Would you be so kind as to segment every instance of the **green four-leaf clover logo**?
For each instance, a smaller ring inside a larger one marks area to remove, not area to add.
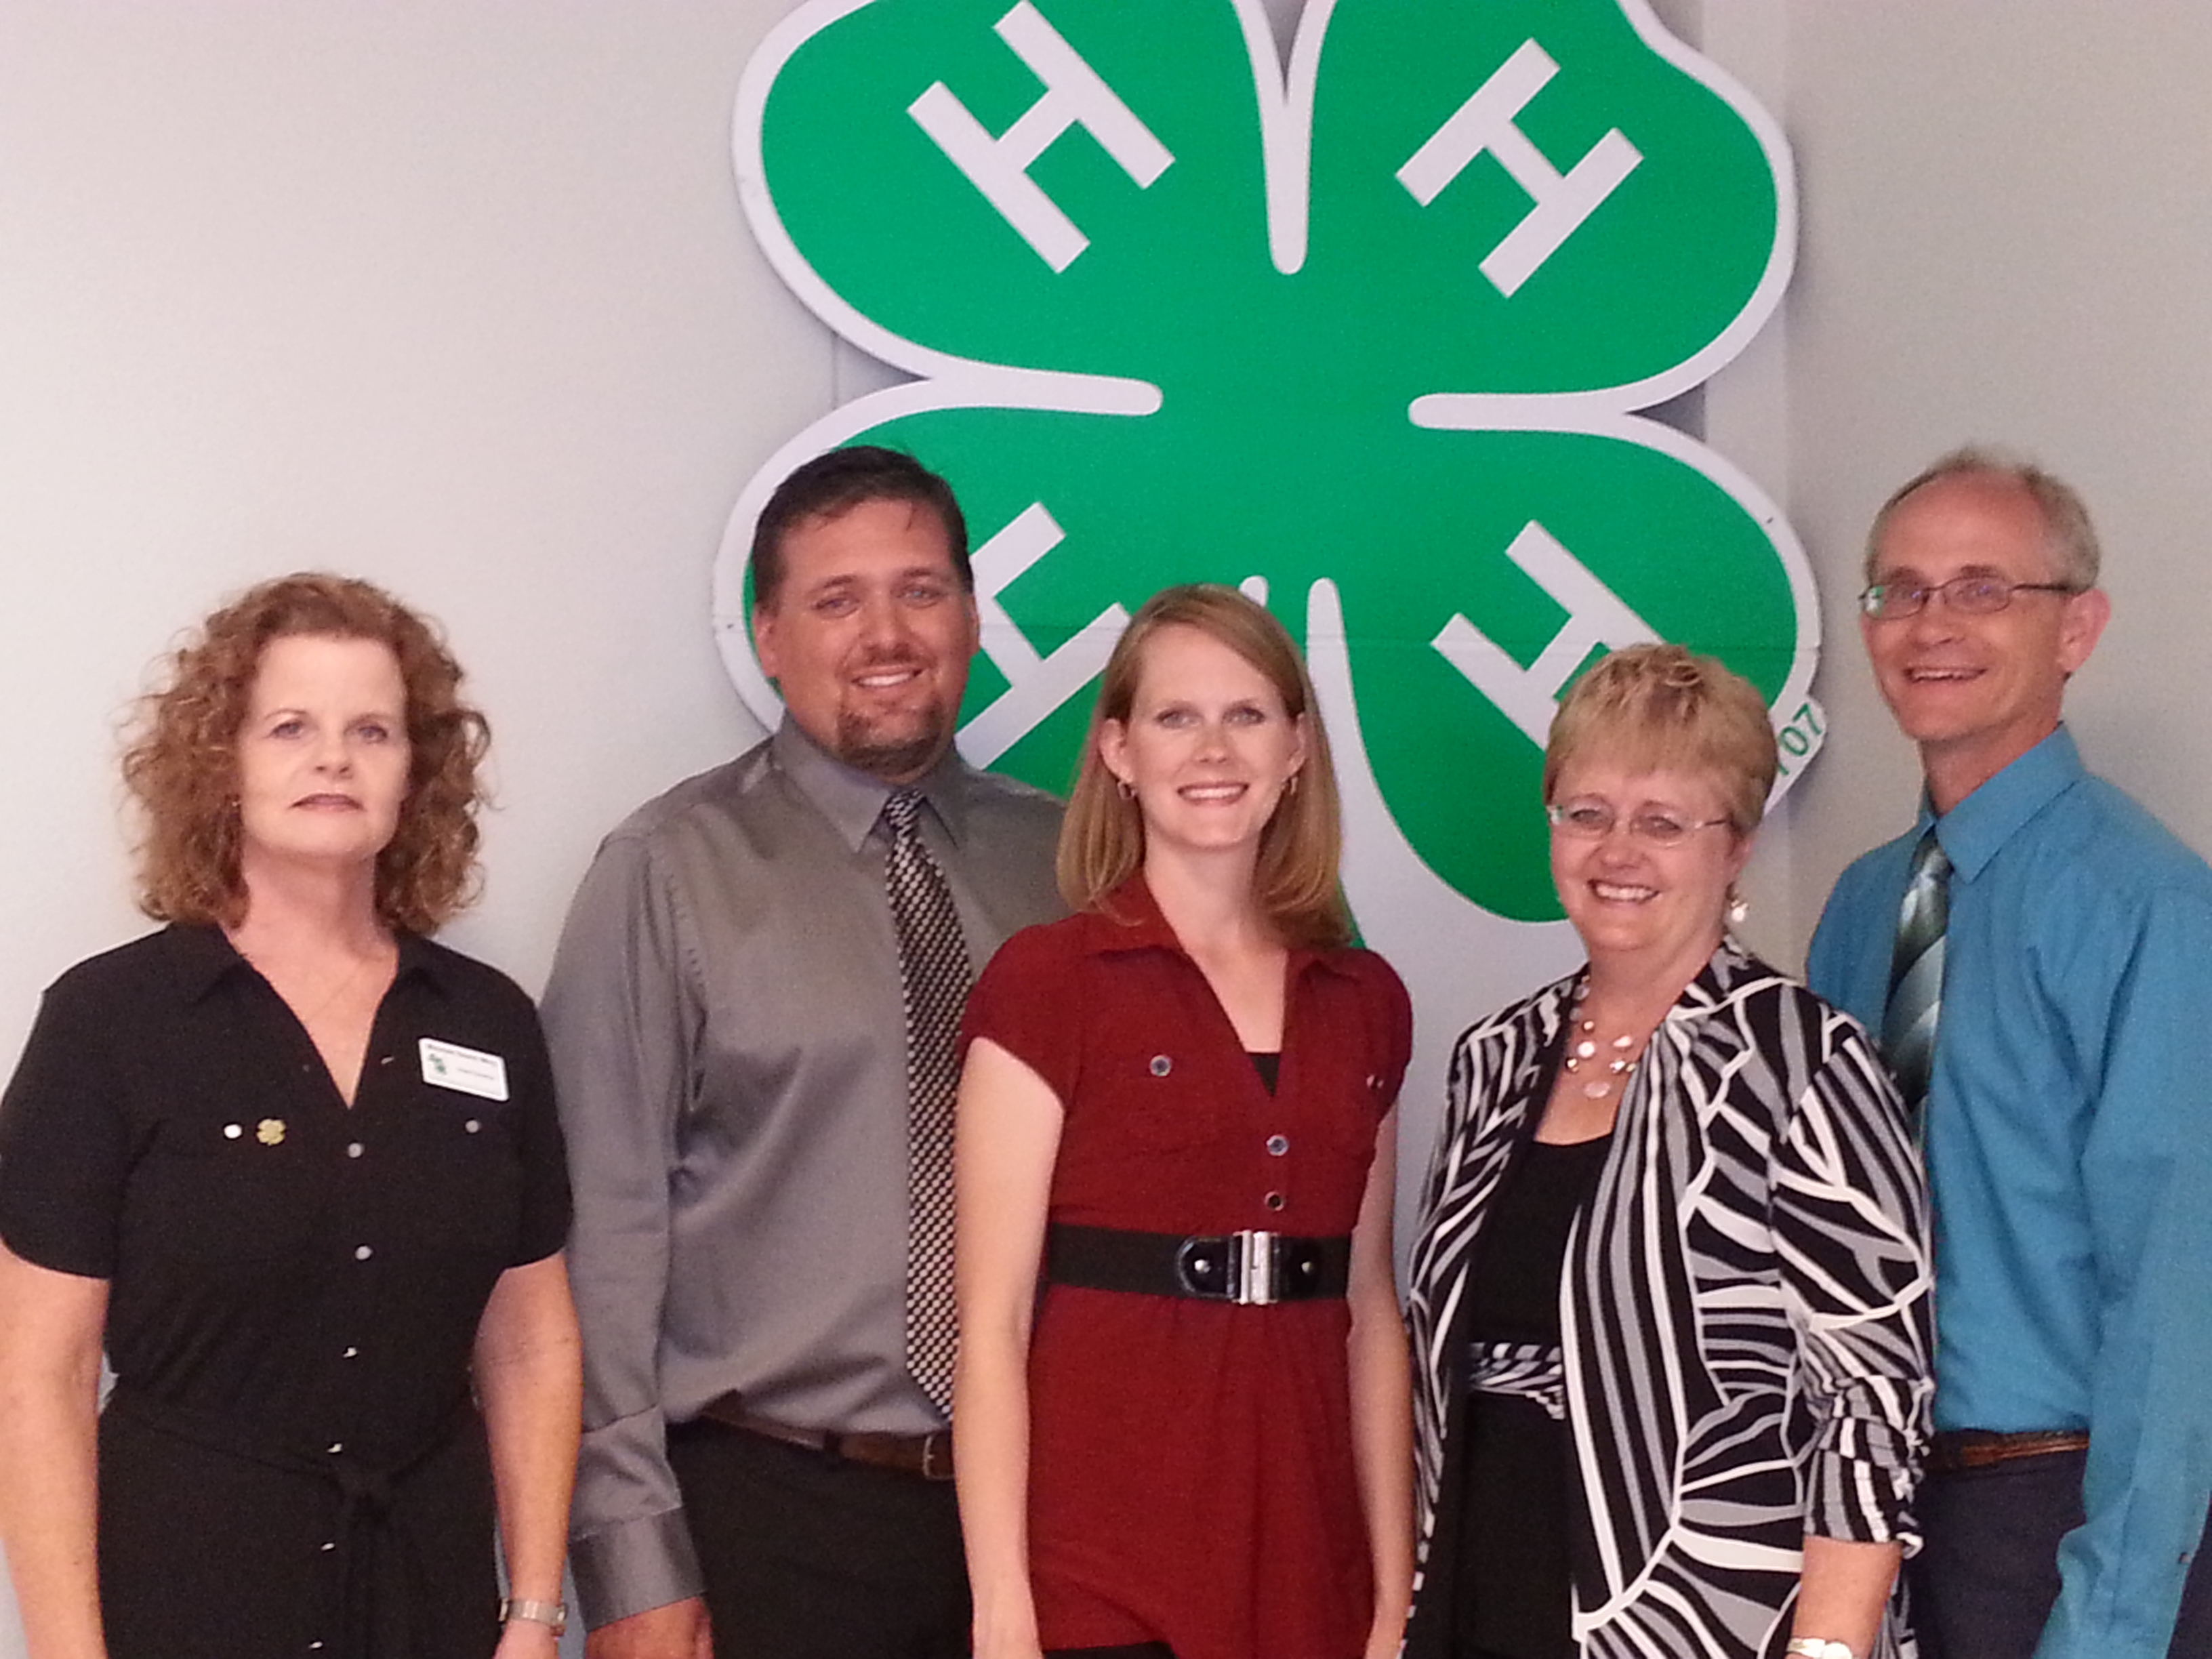
[[[1777,511],[1720,456],[1636,413],[1700,383],[1756,331],[1786,281],[1793,214],[1786,156],[1766,117],[1628,0],[1310,0],[1285,64],[1258,0],[816,0],[786,20],[749,67],[736,120],[738,178],[753,228],[786,282],[842,336],[918,379],[840,409],[774,456],[739,499],[717,575],[717,619],[732,676],[757,714],[775,716],[744,630],[744,549],[764,495],[803,456],[858,437],[908,448],[954,480],[974,527],[985,641],[963,713],[963,751],[1057,791],[1067,785],[1095,676],[1129,611],[1169,581],[1242,583],[1306,639],[1348,782],[1356,904],[1361,871],[1395,866],[1506,919],[1556,918],[1538,789],[1541,744],[1560,691],[1604,650],[1658,636],[1723,657],[1765,692],[1797,759],[1814,747],[1815,604],[1802,556]]]

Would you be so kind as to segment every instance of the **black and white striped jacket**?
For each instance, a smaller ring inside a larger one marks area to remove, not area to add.
[[[1911,1504],[1931,1395],[1926,1188],[1894,1090],[1864,1029],[1797,983],[1725,944],[1666,1016],[1628,1081],[1599,1184],[1571,1235],[1560,1291],[1566,1407],[1592,1573],[1577,1574],[1573,1630],[1584,1656],[1735,1659],[1781,1652],[1807,1534],[1917,1546]],[[1468,1031],[1454,1053],[1447,1116],[1429,1176],[1411,1270],[1422,1581],[1407,1650],[1413,1659],[1449,1650],[1450,1531],[1459,1509],[1454,1431],[1466,1405],[1468,1269],[1501,1181],[1540,1117],[1580,976],[1551,986]],[[1878,1653],[1910,1654],[1893,1607]]]

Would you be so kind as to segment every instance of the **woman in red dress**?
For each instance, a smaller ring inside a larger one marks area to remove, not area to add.
[[[1108,665],[1060,848],[1060,882],[1077,914],[1010,939],[979,981],[969,1006],[957,1143],[961,1350],[954,1411],[978,1659],[1038,1659],[1041,1654],[1188,1659],[1382,1659],[1396,1651],[1411,1589],[1409,1378],[1391,1258],[1395,1097],[1411,1042],[1406,992],[1382,959],[1353,947],[1338,881],[1338,801],[1310,680],[1281,624],[1232,589],[1189,586],[1156,594],[1129,625]]]

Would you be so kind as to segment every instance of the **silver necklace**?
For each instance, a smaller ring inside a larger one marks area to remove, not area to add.
[[[1603,1100],[1632,1073],[1639,1057],[1638,1039],[1625,1031],[1608,1039],[1600,1038],[1595,1020],[1580,1017],[1587,987],[1577,995],[1572,1011],[1576,1023],[1564,1064],[1567,1072],[1580,1078],[1581,1093],[1591,1101]]]

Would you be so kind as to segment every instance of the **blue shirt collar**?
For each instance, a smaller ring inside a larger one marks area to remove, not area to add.
[[[1975,878],[2006,843],[2054,799],[2087,775],[2069,733],[2063,725],[1982,784],[1949,811],[1937,818],[1923,794],[1917,830],[1923,830],[1933,823],[1939,841],[1955,875],[1970,881]]]

